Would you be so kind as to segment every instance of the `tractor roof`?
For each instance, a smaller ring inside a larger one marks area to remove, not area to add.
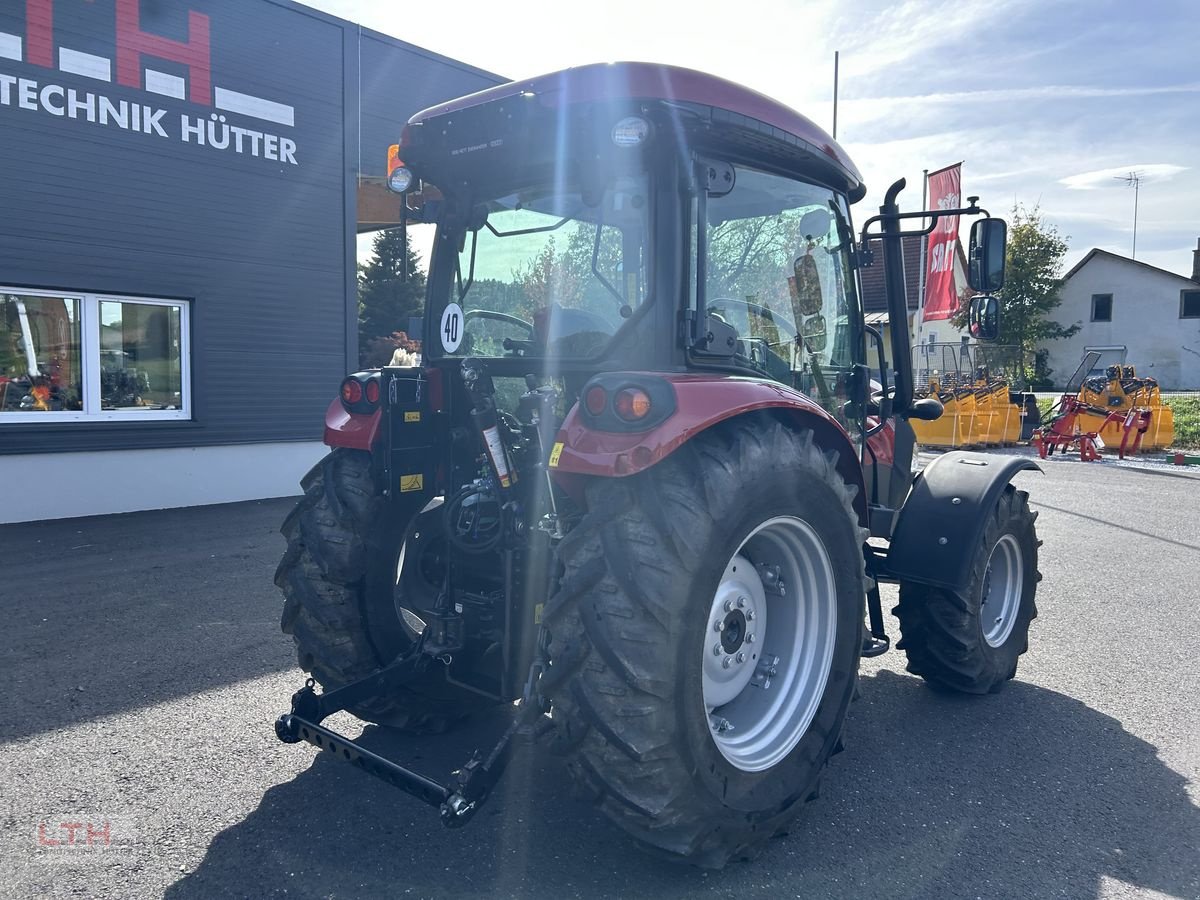
[[[802,146],[831,163],[846,176],[848,191],[855,200],[865,192],[861,174],[845,152],[825,131],[806,117],[767,96],[725,79],[686,68],[638,62],[618,62],[581,66],[497,86],[423,110],[408,120],[411,125],[492,102],[518,96],[536,98],[543,106],[554,107],[572,104],[619,100],[655,100],[702,105],[743,117],[748,121],[738,123],[767,137],[773,136]]]

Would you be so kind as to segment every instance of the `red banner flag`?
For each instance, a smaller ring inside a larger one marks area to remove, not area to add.
[[[935,227],[928,237],[925,289],[923,301],[923,321],[949,319],[958,309],[958,298],[954,278],[954,264],[958,238],[959,216],[938,217]],[[961,162],[928,175],[929,210],[961,208]]]

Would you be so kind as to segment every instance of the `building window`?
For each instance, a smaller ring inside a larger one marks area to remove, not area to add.
[[[1200,318],[1200,290],[1185,290],[1181,292],[1181,305],[1180,318]]]
[[[188,306],[186,302],[31,290],[0,287],[0,423],[62,421],[166,420],[190,418]]]
[[[1112,308],[1113,294],[1092,294],[1092,310],[1091,321],[1096,322],[1111,322],[1112,318]]]

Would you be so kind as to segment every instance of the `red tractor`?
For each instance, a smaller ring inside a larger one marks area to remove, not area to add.
[[[940,215],[983,214],[971,230],[971,283],[986,294],[1002,285],[1006,226],[977,208],[900,213],[898,181],[856,236],[849,207],[866,193],[860,174],[841,148],[810,120],[756,92],[702,73],[641,63],[584,66],[484,91],[416,114],[391,155],[389,178],[410,220],[437,224],[428,275],[421,367],[388,367],[349,375],[326,415],[327,456],[303,480],[305,496],[282,526],[289,545],[275,578],[286,598],[282,622],[311,678],[275,726],[284,742],[308,741],[438,807],[447,826],[464,824],[484,801],[521,737],[547,737],[599,808],[641,842],[695,864],[718,867],[784,829],[811,797],[840,741],[861,658],[887,650],[878,582],[900,583],[899,623],[910,670],[938,687],[986,695],[1014,676],[1035,610],[1038,542],[1026,495],[1009,482],[1030,460],[953,451],[913,476],[913,419],[937,418],[937,398],[914,401],[910,348],[900,339],[889,367],[877,332],[863,324],[858,270],[871,263],[868,237],[880,236],[892,323],[907,322],[899,249],[905,220],[928,234]],[[511,726],[492,749],[471,757],[444,784],[373,753],[320,723],[340,709],[377,724],[434,732],[497,704],[516,704]],[[975,298],[971,325],[980,338],[995,338],[997,300]]]

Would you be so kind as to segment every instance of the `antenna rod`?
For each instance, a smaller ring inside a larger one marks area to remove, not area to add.
[[[1135,191],[1135,200],[1133,220],[1132,257],[1130,258],[1136,259],[1136,241],[1137,229],[1138,207],[1140,188],[1140,181],[1143,173],[1139,170],[1131,170],[1127,175],[1121,176],[1113,176],[1118,180],[1122,181],[1126,186],[1133,186]]]
[[[837,119],[838,97],[839,59],[839,51],[835,50],[834,59],[833,105],[833,121],[832,136],[836,141],[837,135]]]
[[[1135,203],[1133,223],[1133,237],[1132,258],[1136,261],[1136,244],[1137,228],[1138,206],[1138,200],[1140,185],[1140,178],[1136,173],[1134,177],[1135,199]]]

